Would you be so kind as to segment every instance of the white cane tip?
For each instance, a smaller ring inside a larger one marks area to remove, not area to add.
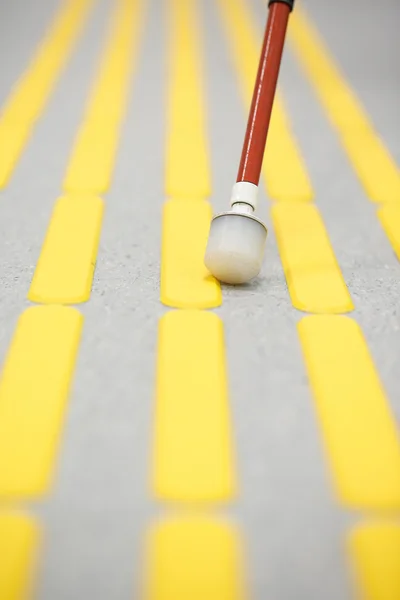
[[[205,257],[205,265],[213,276],[223,283],[232,284],[240,284],[248,282],[259,274],[263,260],[267,231],[264,225],[257,219],[250,215],[231,211],[219,215],[212,220]]]

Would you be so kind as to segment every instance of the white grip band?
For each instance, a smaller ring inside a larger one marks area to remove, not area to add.
[[[235,203],[244,203],[250,205],[255,212],[257,205],[257,198],[258,186],[249,182],[238,182],[233,186],[230,203],[232,207]]]

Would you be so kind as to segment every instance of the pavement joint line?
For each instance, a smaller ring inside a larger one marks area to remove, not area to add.
[[[83,30],[95,1],[93,0],[66,0],[62,4],[54,19],[43,41],[37,50],[30,65],[20,77],[7,100],[0,115],[0,138],[2,142],[0,146],[0,189],[6,187],[35,125],[45,109],[58,80]]]

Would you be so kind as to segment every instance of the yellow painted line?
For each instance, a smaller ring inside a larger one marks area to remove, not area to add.
[[[236,486],[233,456],[222,321],[215,314],[203,311],[181,310],[169,312],[160,319],[159,329],[153,476],[154,492],[159,499],[195,502],[228,500],[234,495]]]
[[[161,268],[161,302],[166,305],[177,308],[194,308],[203,309],[217,307],[222,303],[222,296],[219,283],[209,272],[204,265],[204,257],[212,214],[212,210],[209,202],[194,200],[172,200],[166,201],[163,211],[162,257]]]
[[[206,127],[205,101],[203,87],[199,4],[198,0],[168,0],[168,31],[169,35],[168,46],[169,78],[166,159],[166,196],[185,199],[204,198],[211,194],[211,180]]]
[[[27,309],[20,318],[8,354],[0,382],[0,498],[15,498],[41,495],[48,490],[50,483],[71,380],[73,373],[83,320],[82,316],[75,308],[56,306],[39,306]]]
[[[85,117],[77,136],[63,184],[64,191],[92,193],[99,194],[107,191],[110,185],[117,151],[122,121],[126,111],[130,85],[130,75],[134,61],[136,61],[143,25],[146,0],[118,0],[111,22],[109,35],[94,83],[87,107]]]
[[[267,193],[275,200],[290,201],[309,201],[313,199],[313,191],[307,171],[292,132],[279,90],[274,103],[263,169]],[[226,33],[230,46],[246,106],[250,108],[251,101],[256,75],[261,47],[259,27],[250,11],[247,0],[218,0]]]
[[[373,126],[360,102],[345,80],[317,31],[303,12],[297,8],[293,13],[289,28],[289,37],[298,58],[317,94],[329,118],[339,135],[342,144],[369,198],[376,202],[400,202],[400,171]]]
[[[378,210],[378,216],[385,232],[398,259],[400,260],[400,205],[392,204],[388,204],[381,206]]]
[[[85,302],[90,296],[100,236],[104,204],[101,199],[93,196],[63,196],[56,203],[38,263],[34,275],[28,295],[28,299],[34,302],[52,304],[69,304]]]
[[[373,521],[355,528],[349,537],[349,546],[350,556],[360,593],[359,600],[398,600],[400,596],[400,522],[380,521]]]
[[[36,560],[36,556],[39,534],[38,527],[33,519],[21,513],[15,512],[0,512],[0,599],[5,600],[28,600],[32,587],[32,578]]]
[[[313,313],[341,313],[351,311],[354,307],[352,301],[336,259],[321,217],[317,208],[313,204],[291,203],[277,203],[270,209],[277,239],[278,246],[287,282],[293,305],[297,309]]]
[[[333,478],[340,500],[350,507],[379,510],[400,508],[400,441],[396,424],[361,330],[356,322],[345,316],[307,316],[300,321],[298,329],[328,458],[331,465]]]
[[[71,0],[63,2],[43,42],[39,48],[29,67],[16,84],[0,115],[0,188],[5,187],[28,140],[36,121],[44,110],[54,88],[81,32],[88,17],[93,4],[93,0]]]
[[[200,600],[245,600],[244,588],[243,559],[239,536],[235,528],[227,521],[219,520],[204,516],[191,515],[173,518],[155,523],[148,532],[147,541],[145,592],[145,600],[179,600],[183,599]]]

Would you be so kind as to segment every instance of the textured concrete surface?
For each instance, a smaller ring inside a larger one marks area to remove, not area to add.
[[[159,510],[149,497],[148,482],[157,322],[164,310],[159,301],[159,269],[161,214],[163,195],[166,75],[164,4],[152,0],[138,72],[132,83],[132,99],[123,132],[112,189],[106,197],[106,210],[91,300],[82,307],[85,324],[61,448],[55,489],[48,499],[30,505],[43,522],[45,536],[35,597],[39,600],[125,600],[139,596],[143,536],[147,525]],[[302,314],[292,308],[272,229],[261,279],[244,289],[224,289],[224,304],[218,311],[225,325],[231,395],[242,495],[232,510],[247,543],[250,598],[285,600],[350,600],[352,596],[343,547],[346,527],[358,517],[338,507],[331,488],[295,326]],[[392,406],[400,421],[400,267],[369,203],[322,109],[291,53],[286,51],[282,72],[282,84],[295,131],[315,189],[316,199],[356,306],[353,316],[361,325]],[[61,182],[112,2],[101,0],[20,162],[10,185],[0,195],[0,360],[4,359],[19,314],[28,304],[26,296],[54,203],[60,192]],[[348,79],[360,97],[393,156],[400,162],[399,108],[400,102],[399,39],[400,6],[396,0],[327,2],[303,0]],[[211,200],[216,210],[224,209],[236,171],[245,123],[244,111],[214,2],[202,2],[205,28],[208,107],[214,192]],[[42,35],[57,0],[0,2],[0,102],[4,100]],[[263,29],[265,8],[261,0],[252,1]],[[269,224],[266,201],[259,211]]]

